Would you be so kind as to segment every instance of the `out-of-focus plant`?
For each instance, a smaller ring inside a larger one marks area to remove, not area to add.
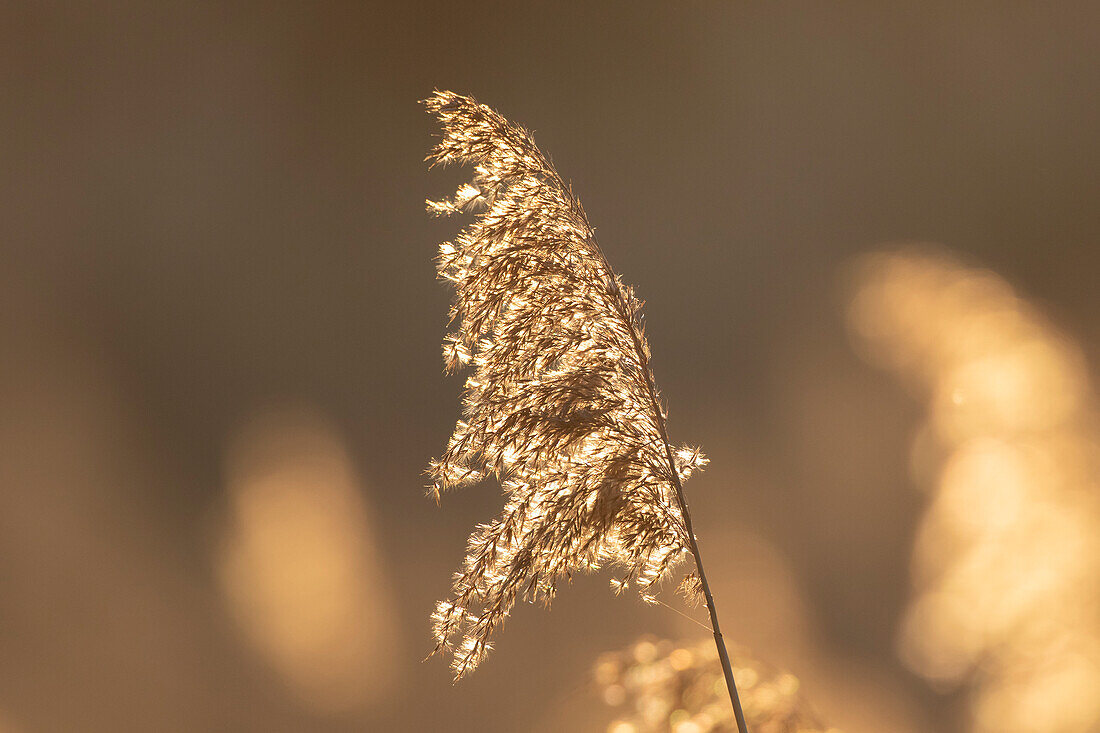
[[[472,366],[465,388],[463,412],[442,458],[429,467],[433,495],[495,475],[509,498],[500,518],[479,526],[470,537],[464,567],[456,576],[451,600],[440,602],[433,617],[437,651],[450,649],[454,638],[461,641],[452,654],[456,679],[474,668],[489,650],[491,636],[519,597],[550,602],[560,578],[609,563],[623,571],[618,588],[634,583],[648,600],[654,585],[689,551],[696,562],[686,590],[702,592],[735,712],[742,714],[681,483],[706,461],[697,449],[671,446],[666,430],[666,415],[654,383],[638,300],[606,263],[581,204],[526,131],[469,97],[438,91],[425,102],[441,123],[443,135],[428,159],[434,164],[461,163],[475,165],[475,175],[452,199],[428,204],[437,215],[476,211],[475,221],[439,248],[438,271],[457,291],[450,317],[458,329],[444,341],[446,369]]]
[[[869,360],[893,371],[928,400],[928,417],[912,446],[913,477],[930,491],[930,506],[917,535],[912,567],[913,595],[898,641],[906,665],[941,687],[972,684],[971,730],[977,733],[1090,733],[1100,729],[1100,476],[1100,440],[1096,423],[1097,407],[1079,350],[997,275],[925,250],[905,250],[868,256],[855,267],[849,321],[858,347]]]
[[[334,426],[309,410],[286,409],[267,412],[250,422],[234,437],[227,455],[227,511],[216,561],[224,598],[243,635],[305,704],[324,713],[372,706],[394,688],[397,620],[369,521],[369,511],[352,463]]]
[[[736,721],[724,699],[725,691],[720,663],[713,645],[706,641],[677,644],[667,640],[642,638],[626,650],[601,656],[594,669],[595,679],[605,703],[615,709],[617,718],[607,727],[607,733],[717,733],[736,730]],[[802,696],[800,682],[794,675],[773,669],[736,646],[731,652],[734,675],[741,695],[746,722],[758,733],[840,733],[837,729],[824,727]]]

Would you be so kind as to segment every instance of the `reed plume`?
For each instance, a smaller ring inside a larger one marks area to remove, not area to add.
[[[715,649],[708,641],[681,643],[649,637],[640,639],[625,650],[601,655],[594,667],[594,677],[605,703],[616,710],[616,719],[607,728],[607,733],[726,733],[736,730],[734,716],[728,705],[724,705],[719,681],[722,673]],[[744,700],[745,716],[757,733],[842,733],[822,723],[802,692],[799,678],[755,658],[748,650],[735,647],[732,651],[734,668]]]
[[[452,241],[441,244],[437,264],[440,277],[454,284],[456,295],[449,317],[458,328],[444,341],[443,354],[447,371],[469,366],[461,416],[442,457],[430,463],[431,493],[437,498],[451,488],[496,477],[508,498],[501,516],[478,526],[469,539],[464,565],[455,577],[452,599],[439,603],[433,616],[436,651],[451,650],[456,680],[477,666],[491,647],[490,638],[519,598],[550,602],[560,579],[609,564],[619,570],[616,591],[633,584],[646,600],[688,550],[694,555],[697,571],[686,580],[705,594],[719,651],[729,668],[682,492],[682,481],[707,462],[698,448],[670,446],[665,427],[666,415],[652,377],[638,298],[607,265],[581,204],[526,131],[472,98],[438,90],[424,104],[440,121],[444,134],[426,159],[432,164],[474,164],[474,176],[449,200],[427,202],[429,211],[440,216],[472,211],[476,218]],[[740,715],[731,673],[727,674],[731,697]]]
[[[854,267],[849,322],[857,346],[870,362],[889,369],[924,395],[928,412],[913,444],[912,477],[926,488],[931,501],[916,533],[912,564],[912,594],[899,637],[901,658],[913,670],[944,689],[968,685],[970,733],[1096,733],[1100,728],[1100,509],[1096,488],[1100,469],[1100,404],[1079,345],[994,272],[973,267],[938,249],[912,246],[863,256]]]

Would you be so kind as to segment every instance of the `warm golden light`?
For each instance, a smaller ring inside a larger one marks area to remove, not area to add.
[[[305,702],[320,711],[336,711],[368,705],[386,695],[394,678],[395,630],[390,600],[369,529],[368,511],[351,463],[334,429],[318,416],[302,411],[290,411],[264,416],[242,430],[230,448],[228,459],[229,518],[218,562],[218,573],[226,600],[244,635]]]
[[[931,504],[919,530],[913,557],[913,598],[904,620],[898,646],[908,666],[939,685],[972,684],[974,696],[970,729],[976,733],[1087,733],[1100,727],[1100,508],[1097,497],[1100,444],[1096,423],[1096,404],[1079,350],[995,274],[963,266],[946,255],[907,251],[873,255],[859,263],[848,319],[858,347],[871,361],[891,369],[928,397],[927,425],[914,445],[914,478],[933,489]]]
[[[595,666],[596,681],[603,688],[605,702],[620,709],[620,718],[609,727],[609,731],[627,730],[639,733],[717,733],[736,729],[715,646],[708,640],[681,646],[667,640],[641,639],[623,652],[603,655]],[[822,725],[801,697],[799,680],[791,674],[772,670],[743,651],[731,650],[735,677],[749,729],[761,733],[840,733]],[[615,690],[614,700],[608,699],[609,690]]]
[[[461,415],[442,456],[429,464],[430,492],[438,502],[447,491],[495,477],[508,497],[501,515],[470,533],[464,564],[453,580],[451,598],[438,602],[431,618],[436,652],[449,653],[456,681],[477,667],[492,648],[492,638],[519,599],[550,603],[561,581],[578,572],[613,567],[612,588],[618,592],[633,584],[644,601],[654,604],[657,582],[671,576],[675,565],[690,554],[700,568],[682,587],[687,596],[696,596],[707,587],[682,492],[682,482],[708,462],[698,449],[669,443],[661,400],[649,368],[650,354],[640,316],[641,302],[610,268],[578,199],[524,129],[467,96],[438,90],[423,102],[440,121],[442,136],[427,158],[434,164],[463,163],[474,165],[474,177],[452,199],[426,202],[435,215],[475,212],[474,220],[440,248],[437,273],[456,287],[451,316],[455,331],[444,339],[443,352],[446,371],[468,368]]]

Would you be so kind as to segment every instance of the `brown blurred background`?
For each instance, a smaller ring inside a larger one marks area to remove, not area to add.
[[[901,240],[936,242],[945,257],[995,272],[1075,346],[1087,384],[1100,364],[1100,94],[1100,11],[1095,3],[705,3],[32,3],[5,3],[0,25],[0,731],[18,733],[74,731],[604,731],[613,716],[587,682],[595,657],[647,633],[676,638],[706,634],[666,609],[608,593],[606,576],[585,577],[562,591],[552,610],[520,606],[482,669],[453,688],[445,662],[429,659],[428,615],[460,562],[467,532],[500,510],[500,495],[488,485],[448,497],[439,509],[423,495],[421,469],[442,449],[457,412],[461,378],[442,376],[439,354],[449,291],[434,279],[434,247],[458,226],[423,214],[423,198],[448,194],[460,172],[427,172],[422,161],[435,127],[416,102],[438,86],[472,94],[529,128],[582,198],[611,263],[646,301],[648,332],[675,439],[701,444],[713,462],[688,488],[727,636],[798,676],[824,716],[849,732],[970,731],[969,684],[933,684],[899,659],[898,638],[912,593],[910,566],[928,499],[910,454],[929,407],[924,394],[862,360],[846,326],[853,258]]]

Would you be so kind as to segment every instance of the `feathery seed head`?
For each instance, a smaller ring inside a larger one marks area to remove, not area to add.
[[[623,651],[602,655],[594,666],[594,677],[606,703],[615,708],[620,725],[638,733],[662,733],[668,731],[692,731],[696,733],[731,733],[737,729],[733,711],[724,701],[720,662],[714,647],[709,641],[682,644],[651,638],[642,638]],[[732,663],[743,698],[745,715],[753,730],[762,733],[842,733],[823,724],[803,694],[801,682],[794,675],[774,668],[756,658],[746,650],[734,648]],[[614,723],[608,730],[617,730]]]
[[[467,96],[437,91],[423,103],[440,120],[443,135],[427,159],[433,165],[455,162],[474,165],[474,179],[460,187],[453,199],[427,202],[429,212],[441,216],[474,211],[475,219],[452,240],[441,245],[437,263],[440,278],[452,283],[457,291],[450,319],[455,328],[442,344],[445,369],[473,368],[465,384],[462,415],[442,457],[429,465],[430,491],[437,499],[444,491],[494,475],[508,496],[502,515],[471,533],[462,570],[455,577],[452,600],[439,602],[432,619],[437,651],[452,650],[455,679],[476,667],[490,649],[489,639],[519,597],[549,602],[560,578],[609,563],[623,570],[619,588],[633,582],[646,600],[684,552],[689,540],[676,499],[676,485],[707,462],[697,448],[669,448],[659,399],[649,367],[650,354],[640,322],[641,303],[608,267],[580,203],[525,130]]]

